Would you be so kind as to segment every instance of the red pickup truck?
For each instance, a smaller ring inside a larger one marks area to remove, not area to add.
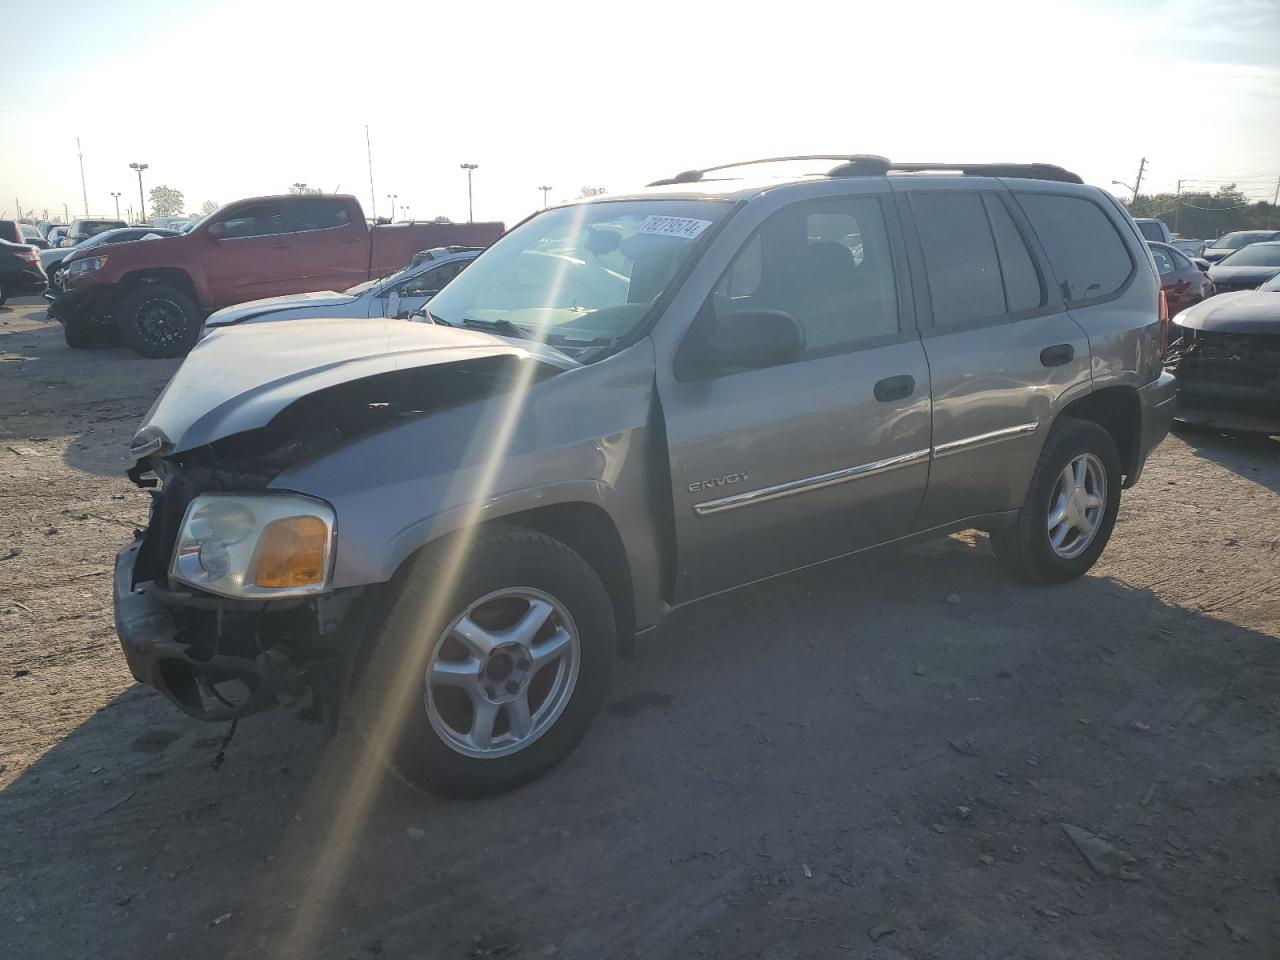
[[[58,291],[48,314],[63,324],[67,344],[74,347],[90,345],[107,329],[114,328],[125,343],[148,357],[183,356],[196,342],[204,316],[215,310],[247,300],[324,290],[340,290],[408,265],[414,254],[426,248],[451,245],[486,246],[501,236],[502,223],[410,223],[368,226],[358,201],[350,195],[290,196],[251,198],[223,206],[180,236],[130,241],[74,253],[63,262]]]

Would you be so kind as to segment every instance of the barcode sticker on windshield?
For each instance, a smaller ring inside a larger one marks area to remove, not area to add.
[[[700,235],[705,229],[711,225],[712,221],[699,219],[654,215],[646,218],[637,229],[637,234],[654,234],[680,237],[686,239],[693,239]]]

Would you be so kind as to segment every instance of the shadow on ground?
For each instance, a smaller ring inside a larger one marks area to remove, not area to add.
[[[1280,493],[1280,471],[1267,470],[1267,466],[1273,467],[1280,462],[1280,438],[1257,434],[1230,433],[1201,427],[1180,425],[1176,433],[1201,456],[1217,463],[1242,477],[1264,486],[1276,493]]]
[[[1099,577],[1042,590],[1004,580],[980,536],[840,564],[708,602],[683,614],[637,665],[621,665],[612,701],[579,751],[549,776],[518,792],[473,803],[440,803],[387,783],[362,826],[355,861],[310,936],[309,956],[497,958],[730,957],[1271,957],[1280,944],[1280,890],[1274,838],[1280,835],[1280,651],[1275,638],[1165,605],[1155,595]],[[134,686],[46,754],[0,795],[3,935],[14,956],[287,957],[287,936],[320,865],[358,741],[349,731],[329,743],[283,710],[244,722],[219,771],[209,767],[221,729],[188,721],[147,689]],[[1139,881],[1094,874],[1059,827],[1064,821],[1103,835],[1131,857]]]

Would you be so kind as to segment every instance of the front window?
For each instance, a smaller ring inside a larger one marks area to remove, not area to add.
[[[1215,245],[1219,248],[1238,250],[1261,240],[1263,235],[1256,233],[1242,233],[1225,234]]]
[[[430,301],[430,317],[448,325],[502,328],[559,346],[608,348],[642,325],[654,302],[669,288],[694,251],[701,236],[732,207],[727,201],[642,200],[590,203],[549,210],[539,214],[503,237]]]
[[[1221,260],[1220,265],[1233,267],[1244,266],[1280,266],[1280,243],[1254,243]]]

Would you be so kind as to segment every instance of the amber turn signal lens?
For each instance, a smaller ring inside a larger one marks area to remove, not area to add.
[[[328,544],[328,530],[323,520],[310,516],[296,516],[273,521],[266,526],[259,543],[253,583],[260,587],[275,588],[305,586],[323,582]]]

